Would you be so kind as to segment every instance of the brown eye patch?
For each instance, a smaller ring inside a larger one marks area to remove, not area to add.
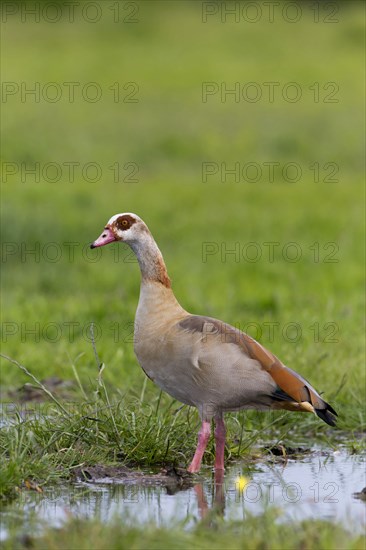
[[[125,230],[129,229],[135,222],[136,224],[136,219],[129,215],[125,215],[118,217],[115,223],[118,229]]]

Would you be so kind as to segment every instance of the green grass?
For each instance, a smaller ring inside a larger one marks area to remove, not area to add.
[[[328,429],[310,415],[242,413],[229,416],[227,458],[248,455],[265,441],[293,442],[305,437],[310,444],[323,443],[335,449],[340,441],[358,452],[363,448],[359,437],[365,426],[363,243],[364,214],[363,167],[363,3],[339,3],[338,24],[313,23],[313,11],[304,7],[301,21],[292,25],[279,18],[273,23],[221,23],[218,17],[202,24],[200,2],[140,3],[138,24],[113,24],[106,14],[98,25],[90,25],[77,18],[74,23],[20,22],[19,16],[9,18],[2,31],[3,80],[9,82],[98,82],[104,93],[100,103],[85,102],[78,93],[74,102],[21,101],[14,95],[3,104],[2,163],[56,163],[63,168],[59,182],[22,180],[20,171],[2,182],[2,309],[2,352],[23,364],[39,380],[53,376],[66,380],[80,378],[72,398],[55,403],[36,406],[40,414],[1,430],[1,493],[5,499],[16,496],[16,487],[29,478],[43,484],[69,477],[77,464],[123,461],[143,467],[168,463],[187,464],[193,452],[198,418],[194,411],[180,407],[145,378],[134,357],[131,329],[139,293],[139,269],[126,248],[116,245],[89,252],[87,245],[99,235],[107,219],[118,211],[134,211],[147,222],[165,257],[177,298],[190,312],[214,316],[245,329],[311,382],[339,412],[339,430]],[[298,82],[304,95],[298,103],[285,102],[281,96],[252,103],[220,100],[219,94],[202,103],[202,82],[235,83],[258,82],[265,93],[264,82]],[[202,162],[227,163],[228,168],[255,162],[263,171],[258,182],[220,180],[220,173],[202,182]],[[328,525],[309,522],[301,526],[301,538],[293,547],[335,548],[344,535]],[[1,359],[2,402],[13,401],[9,392],[31,380],[17,365]],[[138,83],[137,103],[114,102],[110,86],[117,81]],[[85,530],[102,541],[106,527],[81,523],[61,533],[82,543]],[[95,323],[97,350],[106,367],[100,387],[90,335],[90,323]],[[170,534],[152,530],[145,534],[148,548],[170,543]],[[100,182],[87,182],[80,168],[91,161],[101,166]],[[303,170],[299,181],[291,183],[281,174],[284,164],[294,162]],[[338,103],[324,103],[324,83],[336,82]],[[291,242],[302,252],[298,262],[290,262],[283,253]],[[263,255],[255,262],[248,261],[246,245],[253,242]],[[128,162],[137,164],[136,182],[125,181]],[[227,529],[220,540],[221,546],[240,546]],[[283,527],[277,527],[272,548],[283,547]],[[272,184],[263,163],[279,162]],[[190,543],[202,549],[209,539],[198,533]],[[328,162],[337,166],[336,182],[323,181],[330,172]],[[43,544],[57,548],[60,543],[50,531]],[[253,548],[267,547],[253,527]],[[65,163],[80,162],[70,182]],[[319,81],[321,100],[314,103],[313,83]],[[214,243],[215,254],[203,258],[206,243]],[[121,165],[120,182],[115,182],[111,165]],[[268,242],[277,243],[273,260],[268,256]],[[320,164],[319,182],[314,181],[314,162]],[[191,536],[180,531],[182,548]],[[297,340],[291,330],[294,324],[302,331]],[[131,530],[129,547],[139,547]],[[119,541],[120,532],[115,526],[111,531]],[[205,460],[212,462],[212,446]],[[224,254],[233,249],[240,255]]]

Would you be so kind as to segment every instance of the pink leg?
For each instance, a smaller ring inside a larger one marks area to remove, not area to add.
[[[220,419],[215,419],[215,440],[216,444],[215,463],[215,470],[224,470],[224,460],[225,442],[226,430],[225,425],[223,419],[219,418]]]
[[[204,421],[203,420],[201,428],[198,435],[198,442],[194,457],[188,469],[189,472],[192,473],[198,472],[200,469],[202,458],[208,442],[210,435],[211,429],[210,422]]]

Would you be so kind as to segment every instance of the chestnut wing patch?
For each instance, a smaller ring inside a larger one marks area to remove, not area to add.
[[[189,315],[179,323],[180,328],[194,332],[200,332],[207,335],[217,334],[222,339],[222,343],[232,343],[238,345],[241,349],[241,351],[254,360],[258,361],[262,368],[267,371],[277,385],[277,388],[271,397],[276,401],[292,401],[299,404],[304,403],[309,403],[320,418],[330,425],[334,426],[337,413],[328,403],[324,401],[316,391],[307,381],[294,371],[285,366],[278,358],[249,336],[241,331],[227,324],[213,318],[202,316]]]

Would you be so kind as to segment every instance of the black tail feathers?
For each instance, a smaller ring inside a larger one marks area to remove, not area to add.
[[[326,423],[331,426],[336,426],[337,419],[335,418],[339,415],[337,413],[328,403],[324,402],[325,408],[315,408],[315,411],[318,417],[324,421]]]

